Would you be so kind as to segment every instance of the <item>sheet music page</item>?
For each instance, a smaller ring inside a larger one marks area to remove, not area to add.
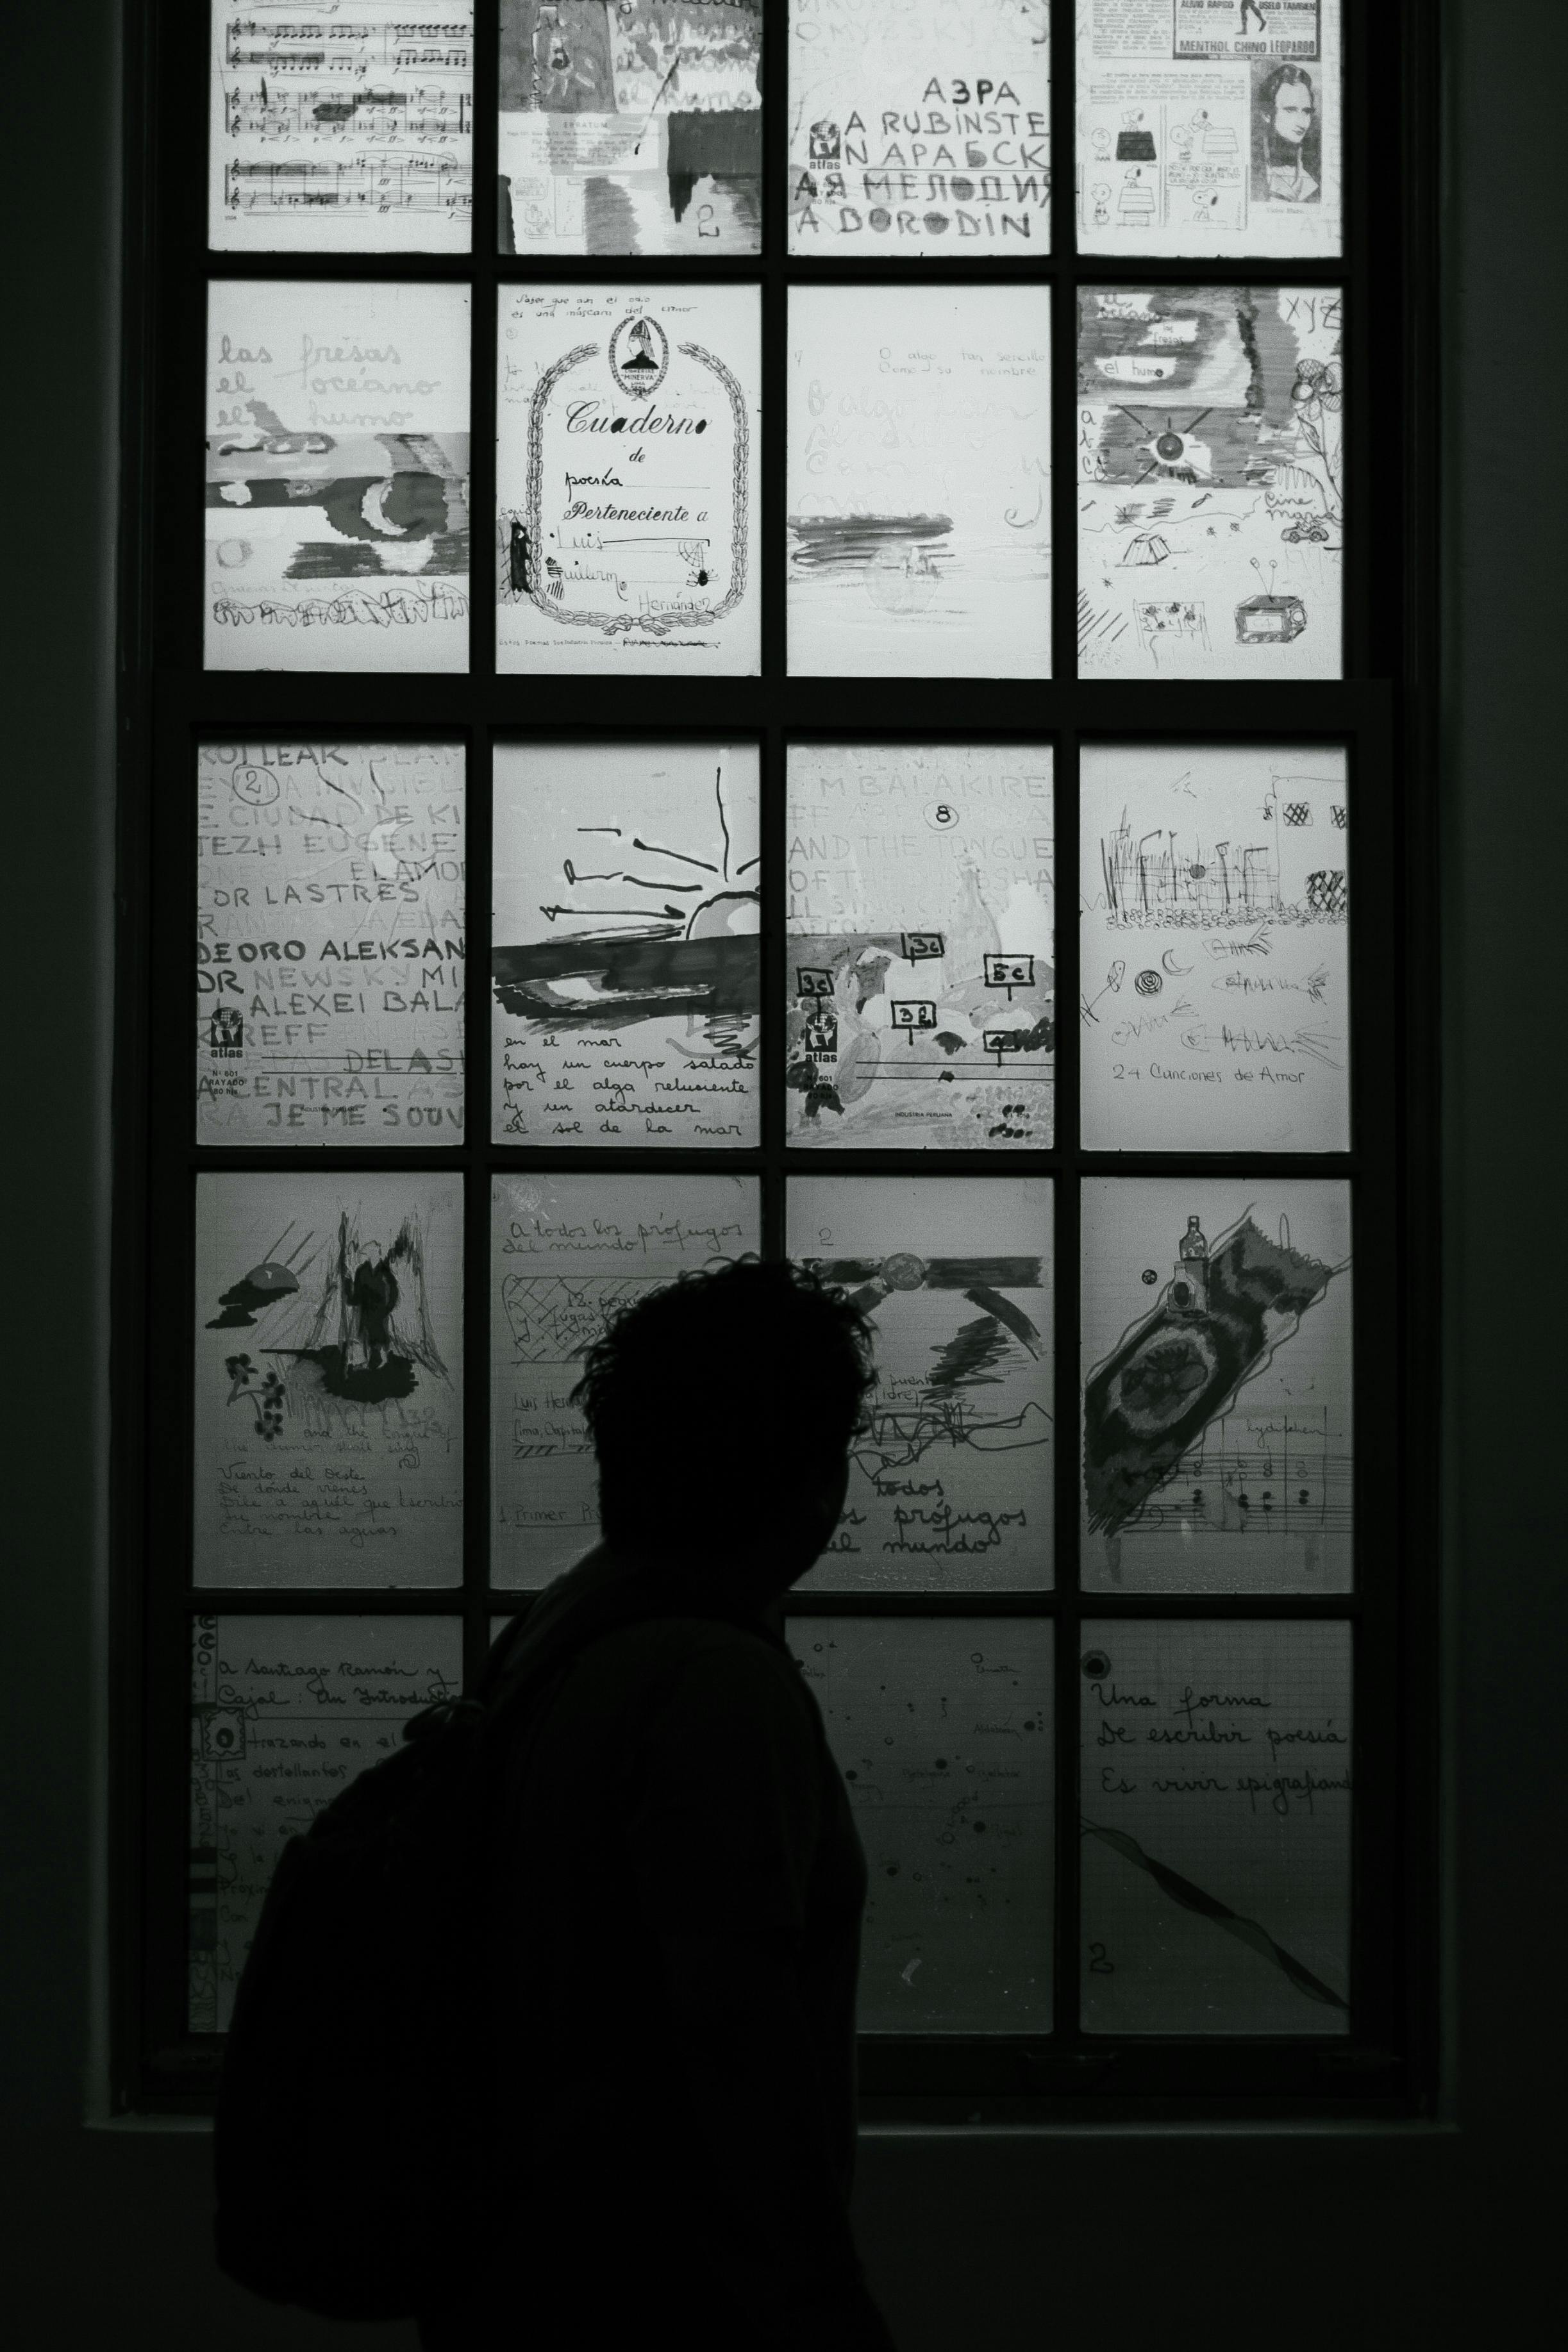
[[[325,1584],[364,1587],[457,1585],[462,1577],[462,1181],[429,1172],[205,1172],[197,1177],[195,1316],[194,1581],[212,1587]]]
[[[1054,1625],[1047,1619],[1006,1618],[789,1616],[784,1639],[820,1706],[827,1741],[845,1780],[868,1868],[857,2015],[861,2032],[1050,2032],[1052,2023]]]
[[[492,1186],[491,1404],[493,1581],[499,1586],[541,1589],[599,1540],[596,1466],[586,1426],[568,1394],[583,1373],[582,1358],[623,1307],[686,1270],[698,1271],[761,1249],[761,1202],[756,1178],[697,1175],[549,1174],[496,1175]]]
[[[1125,1619],[1083,1622],[1080,1805],[1082,2025],[1094,2032],[1347,2034],[1351,1952],[1352,1627],[1332,1622],[1141,1622]]]
[[[1050,245],[1049,0],[791,0],[789,11],[789,242],[792,254],[829,257],[866,254],[892,261],[924,257],[958,262],[1044,253]]]
[[[761,252],[763,0],[500,0],[500,236],[502,253],[644,257],[687,256],[697,261]]]
[[[1056,1029],[1053,781],[1050,746],[793,745],[788,750],[786,1119],[790,1144],[831,1149],[936,1147],[1000,1150],[1048,1148],[1053,1135]]]
[[[1275,257],[1327,257],[1340,253],[1342,110],[1340,0],[1077,0],[1077,235],[1080,253],[1192,257],[1241,254]]]
[[[868,1428],[853,1442],[850,1486],[837,1537],[796,1588],[881,1591],[1048,1589],[1053,1577],[1053,1190],[1049,1178],[791,1177],[786,1187],[786,1250],[858,1301],[872,1324],[879,1383],[868,1402]]]
[[[1340,747],[1111,746],[1093,743],[1081,749],[1080,868],[1082,1147],[1089,1150],[1343,1151],[1351,1148],[1346,752]]]
[[[754,285],[515,286],[500,289],[498,354],[498,668],[504,673],[756,676],[760,668],[760,593],[757,579],[758,441],[760,424],[760,291]]]
[[[468,252],[472,210],[473,0],[446,0],[422,8],[409,0],[327,0],[305,9],[293,0],[216,0],[211,10],[211,107],[209,149],[209,243],[215,250],[274,253]]]
[[[1019,287],[795,287],[789,293],[788,570],[789,671],[795,676],[1045,677],[1050,674],[1049,310],[1044,289]]]
[[[359,671],[464,670],[468,663],[469,590],[469,291],[456,284],[217,280],[209,288],[206,427],[205,649],[206,668]]]
[[[496,747],[491,1034],[494,1137],[547,1147],[755,1148],[758,1140],[758,1048],[761,1017],[758,762],[756,745],[603,744]]]
[[[464,1132],[465,754],[460,744],[364,743],[342,740],[204,743],[198,752],[197,930],[195,961],[195,1090],[197,1142],[294,1145],[358,1139],[377,1145],[458,1143]]]
[[[1080,296],[1078,395],[1079,673],[1084,677],[1339,677],[1342,673],[1343,426],[1342,295],[1333,289],[1255,287],[1085,289]]]
[[[1352,1327],[1351,1197],[1346,1182],[1197,1175],[1188,1178],[1088,1180],[1082,1191],[1082,1357],[1084,1385],[1084,1588],[1152,1591],[1343,1592],[1352,1588]]]
[[[420,1710],[460,1695],[462,1629],[456,1618],[366,1617],[198,1616],[193,1621],[187,2021],[192,2033],[224,2033],[231,2021],[235,1991],[281,1849],[363,1771],[401,1746],[403,1724]]]

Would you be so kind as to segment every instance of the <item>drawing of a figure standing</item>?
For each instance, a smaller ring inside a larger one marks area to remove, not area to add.
[[[1251,28],[1261,34],[1267,31],[1267,21],[1263,8],[1258,5],[1258,0],[1240,0],[1240,33],[1244,37]],[[1255,28],[1249,25],[1249,19],[1256,19]]]
[[[405,1240],[402,1235],[390,1253],[383,1257],[379,1241],[371,1242],[366,1258],[363,1260],[345,1287],[345,1301],[356,1316],[357,1330],[350,1341],[350,1353],[353,1351],[355,1339],[364,1346],[366,1369],[374,1373],[383,1368],[393,1339],[389,1321],[397,1306],[401,1292],[391,1262],[405,1250]]]

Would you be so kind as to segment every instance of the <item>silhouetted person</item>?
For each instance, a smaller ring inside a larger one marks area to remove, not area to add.
[[[871,1374],[868,1331],[850,1301],[800,1269],[750,1261],[681,1279],[630,1307],[588,1354],[579,1400],[597,1451],[602,1542],[547,1590],[491,1652],[490,1683],[524,1655],[575,1647],[574,1662],[502,1789],[496,1984],[511,2015],[495,2032],[502,2113],[519,2116],[516,2146],[501,2159],[517,2239],[498,2243],[484,2276],[421,2326],[426,2351],[628,2352],[665,2342],[686,2352],[892,2352],[891,2337],[864,2284],[848,2217],[856,2130],[855,2028],[866,1863],[816,1699],[782,1637],[782,1594],[817,1559],[837,1524]],[[576,1648],[595,1612],[628,1599],[647,1613]]]

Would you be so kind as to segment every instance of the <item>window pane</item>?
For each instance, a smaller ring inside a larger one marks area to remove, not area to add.
[[[760,289],[739,284],[701,287],[511,287],[500,289],[498,417],[498,668],[503,673],[572,672],[751,676],[760,669],[760,603],[755,550],[760,369]]]
[[[494,1136],[544,1147],[755,1148],[758,1140],[756,1051],[760,1017],[758,759],[755,745],[496,746],[492,1050]]]
[[[1047,677],[1050,673],[1049,309],[1043,287],[795,287],[789,291],[788,544],[789,671],[797,676]]]
[[[1039,1590],[1052,1582],[1053,1314],[1052,1287],[1053,1192],[1049,1178],[796,1178],[787,1183],[787,1252],[848,1292],[871,1318],[879,1383],[869,1400],[869,1429],[855,1442],[847,1506],[832,1547],[796,1587],[899,1591]]]
[[[1080,298],[1079,386],[1079,669],[1086,677],[1337,677],[1342,674],[1342,295],[1329,289],[1214,288],[1085,289]]]
[[[500,0],[500,251],[524,255],[688,256],[698,260],[761,252],[761,0],[616,0],[616,6],[552,5],[552,0]]]
[[[1349,1591],[1352,1579],[1351,1202],[1347,1183],[1205,1176],[1190,1179],[1089,1181],[1082,1189],[1085,1537],[1082,1581],[1087,1590],[1293,1592]]]
[[[903,1620],[789,1617],[784,1637],[820,1703],[830,1747],[846,1781],[868,1870],[858,2013],[861,2032],[1049,2032],[1052,2024],[1053,1822],[1053,1625],[1041,1619]]]
[[[490,1579],[496,1586],[543,1587],[598,1541],[596,1471],[587,1429],[568,1394],[582,1373],[582,1358],[619,1309],[681,1272],[760,1250],[760,1199],[755,1179],[701,1175],[529,1175],[497,1174],[492,1185],[491,1442],[495,1538]]]
[[[458,285],[216,281],[209,288],[206,436],[205,648],[207,669],[324,671],[457,671],[468,667],[469,588],[469,293]]]
[[[1193,0],[1129,9],[1125,0],[1078,0],[1078,221],[1079,251],[1092,254],[1298,257],[1337,255],[1341,240],[1341,137],[1340,0],[1269,0],[1267,6]]]
[[[212,104],[209,151],[209,242],[216,249],[268,253],[468,252],[472,213],[473,0],[409,8],[409,0],[355,0],[342,19],[333,11],[301,11],[294,0],[233,0],[212,7]]]
[[[196,1182],[195,1371],[195,1582],[214,1587],[329,1584],[357,1587],[445,1586],[461,1580],[462,1509],[461,1181],[435,1174],[269,1173],[202,1173]]]
[[[464,1128],[462,1017],[465,945],[465,753],[458,744],[270,741],[202,745],[198,771],[198,890],[195,1017],[196,1140],[207,1144],[458,1143]]]
[[[969,0],[962,12],[942,10],[938,0],[790,0],[789,201],[791,253],[832,258],[872,253],[889,259],[1026,257],[1050,249],[1049,0]]]
[[[1092,2032],[1337,2034],[1349,2031],[1352,1633],[1345,1623],[1119,1622],[1084,1622],[1081,1801],[1081,2024]]]
[[[344,1618],[199,1616],[193,1622],[187,2029],[208,2033],[227,2031],[237,1982],[281,1847],[364,1769],[400,1746],[403,1723],[425,1707],[458,1695],[461,1686],[461,1627],[456,1620],[406,1617]]]
[[[1340,1151],[1350,1149],[1346,753],[1338,747],[1084,746],[1080,829],[1082,1143],[1089,1150]]]
[[[1053,1139],[1056,1019],[1052,753],[1049,746],[795,746],[788,751],[788,1006],[785,1075],[788,1141],[826,1148],[1047,1149]]]

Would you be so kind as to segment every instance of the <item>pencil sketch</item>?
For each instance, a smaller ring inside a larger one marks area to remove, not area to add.
[[[301,1581],[301,1571],[338,1581],[388,1584],[455,1581],[461,1569],[460,1198],[450,1179],[226,1173],[198,1180],[195,1451],[196,1581],[216,1585]]]
[[[472,208],[473,3],[466,0],[408,13],[408,0],[328,0],[306,12],[290,0],[232,0],[211,9],[209,241],[214,249],[273,253],[468,251]]]
[[[789,670],[795,675],[1047,677],[1050,664],[1049,311],[1031,290],[973,287],[936,289],[796,287],[790,295],[787,450]]]
[[[1049,1582],[1052,1423],[1049,1181],[804,1178],[791,1180],[787,1202],[788,1250],[855,1299],[874,1328],[879,1380],[865,1428],[851,1449],[851,1482],[840,1528],[820,1563],[802,1581],[881,1591],[925,1585],[935,1569],[944,1582],[973,1588]]]
[[[1237,1208],[1234,1181],[1093,1180],[1084,1191],[1084,1508],[1086,1582],[1167,1590],[1337,1590],[1349,1583],[1352,1494],[1349,1195],[1343,1183],[1275,1182]]]
[[[1123,1619],[1084,1623],[1080,1832],[1084,2024],[1097,2032],[1345,2034],[1349,2025],[1352,1717],[1351,1628],[1335,1622],[1161,1622]]]
[[[500,249],[504,253],[632,257],[689,256],[697,261],[761,251],[762,0],[500,0]]]
[[[544,1146],[586,1142],[665,1147],[756,1142],[757,1058],[761,1016],[758,767],[755,746],[657,746],[498,747],[492,975],[493,1122],[497,1139],[528,1138]]]
[[[1080,167],[1077,203],[1080,251],[1198,257],[1235,252],[1281,257],[1337,254],[1341,246],[1342,90],[1341,0],[1280,0],[1267,9],[1217,5],[1215,0],[1175,0],[1163,11],[1129,12],[1121,0],[1077,0],[1077,121]],[[1113,212],[1107,165],[1131,163]]]
[[[1241,288],[1133,289],[1086,289],[1080,303],[1078,386],[1080,580],[1100,624],[1079,635],[1085,674],[1170,677],[1338,677],[1342,664],[1343,373],[1341,353],[1342,297],[1332,289]],[[1113,614],[1125,624],[1114,633],[1103,622]]]
[[[1087,981],[1079,1003],[1083,1141],[1088,1150],[1342,1150],[1350,1149],[1347,784],[1343,747],[1174,747],[1088,744],[1081,758],[1079,915]]]
[[[243,281],[215,282],[208,297],[205,665],[210,668],[452,669],[467,667],[469,557],[468,463],[468,292],[458,286]]]
[[[496,1175],[492,1186],[491,1346],[491,1475],[494,1580],[498,1585],[538,1587],[566,1569],[598,1538],[597,1471],[585,1423],[570,1397],[586,1351],[622,1306],[681,1274],[760,1249],[760,1198],[756,1179],[700,1175]]]
[[[791,1142],[826,1148],[1043,1148],[1052,1139],[1056,1023],[1052,769],[1049,747],[792,745],[789,751],[787,919],[789,968],[784,1079]]]
[[[789,11],[788,205],[790,252],[831,257],[868,253],[891,260],[952,257],[956,262],[1048,250],[1050,181],[1049,0],[972,0],[960,15],[941,0],[879,0],[876,7],[845,6],[837,0],[795,0]]]

